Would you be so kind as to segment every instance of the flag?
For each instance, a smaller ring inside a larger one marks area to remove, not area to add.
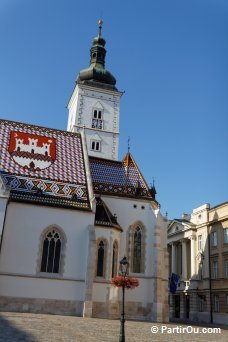
[[[177,286],[179,286],[179,281],[180,277],[177,274],[173,273],[172,273],[169,284],[169,288],[171,293],[175,294],[177,289]]]

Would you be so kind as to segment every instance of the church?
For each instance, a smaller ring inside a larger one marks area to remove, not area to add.
[[[117,89],[115,77],[105,68],[106,42],[102,35],[102,21],[99,21],[99,31],[93,42],[90,52],[90,66],[79,72],[68,106],[69,115],[66,131],[5,120],[0,120],[0,304],[0,311],[12,311],[60,314],[88,317],[119,318],[121,298],[121,290],[110,285],[112,277],[119,274],[119,262],[125,255],[129,262],[129,275],[138,278],[140,285],[136,289],[126,291],[126,318],[160,321],[168,321],[168,261],[166,232],[167,220],[161,215],[154,184],[150,189],[130,151],[120,161],[118,156],[119,140],[119,124],[121,92]]]

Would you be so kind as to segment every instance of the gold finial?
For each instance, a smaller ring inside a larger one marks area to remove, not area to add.
[[[99,32],[99,36],[101,36],[101,31],[103,23],[103,22],[100,18],[98,22]]]
[[[98,22],[99,28],[102,28],[103,22],[100,18]]]

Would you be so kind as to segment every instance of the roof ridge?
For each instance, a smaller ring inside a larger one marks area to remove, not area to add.
[[[17,121],[5,119],[0,119],[0,124],[5,123],[11,123],[18,124],[23,126],[30,127],[30,126],[34,128],[45,130],[55,131],[58,132],[68,134],[74,136],[80,136],[80,133],[76,132],[70,132],[62,129],[58,129],[45,126],[38,125],[36,124],[28,123]]]
[[[139,168],[135,160],[134,159],[133,155],[129,152],[125,155],[125,156],[123,160],[124,163],[124,159],[128,156],[128,164],[129,162],[129,158],[130,158],[137,170],[139,175],[141,178],[141,179],[144,183],[146,188],[150,195],[150,193],[149,188],[147,183],[145,179],[142,174],[142,173]]]
[[[101,161],[106,161],[112,163],[117,163],[122,164],[122,161],[117,160],[113,160],[106,158],[97,157],[93,156],[89,156],[89,161],[91,159],[92,160],[93,159]]]

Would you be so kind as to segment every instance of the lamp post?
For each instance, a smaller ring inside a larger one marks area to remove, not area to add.
[[[125,342],[125,326],[124,328],[125,320],[125,313],[124,309],[125,297],[125,285],[123,285],[122,288],[122,311],[120,321],[121,325],[120,326],[120,331],[119,342]],[[124,256],[122,260],[120,260],[120,270],[121,274],[124,278],[126,275],[127,277],[129,264],[126,257]]]

